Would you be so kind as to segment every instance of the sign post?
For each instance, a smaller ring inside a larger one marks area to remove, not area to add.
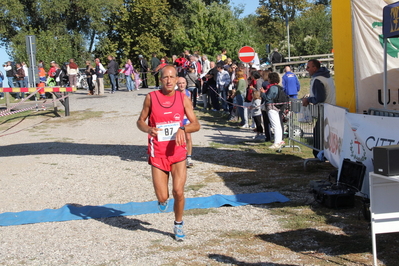
[[[28,56],[29,61],[29,65],[28,82],[30,87],[35,87],[37,82],[38,84],[37,74],[38,72],[36,64],[36,39],[35,35],[27,35],[26,38],[26,48]]]

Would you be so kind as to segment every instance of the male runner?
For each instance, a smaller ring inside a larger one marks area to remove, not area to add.
[[[194,113],[190,99],[179,91],[175,90],[177,79],[177,73],[174,67],[168,65],[161,69],[161,80],[162,86],[160,90],[151,92],[146,96],[141,113],[137,122],[138,128],[142,131],[148,133],[148,149],[149,159],[148,161],[151,166],[153,183],[158,202],[158,207],[161,212],[167,212],[169,194],[168,187],[169,173],[171,172],[173,188],[174,208],[175,217],[174,228],[175,239],[179,241],[183,240],[185,236],[183,229],[183,213],[185,201],[184,194],[184,187],[187,173],[186,164],[186,159],[187,155],[185,133],[191,133],[200,130],[200,125]],[[189,125],[183,126],[183,120],[185,114],[190,122]],[[145,122],[148,118],[148,124]]]

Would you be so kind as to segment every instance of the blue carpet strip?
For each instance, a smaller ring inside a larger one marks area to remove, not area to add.
[[[133,202],[122,204],[108,204],[101,206],[80,206],[77,204],[68,204],[58,209],[46,209],[38,211],[7,212],[0,214],[0,226],[6,226],[28,224],[48,222],[57,222],[73,220],[95,219],[120,216],[128,216],[155,213],[159,213],[157,201],[149,202]],[[185,210],[194,209],[198,209],[215,208],[223,206],[241,206],[251,204],[264,204],[276,202],[286,202],[290,199],[277,192],[264,192],[258,193],[231,195],[224,195],[218,194],[208,197],[186,198]],[[171,212],[173,209],[174,200],[170,199],[167,212]]]

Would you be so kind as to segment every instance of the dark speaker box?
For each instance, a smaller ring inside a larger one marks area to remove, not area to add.
[[[341,208],[353,208],[355,205],[355,191],[352,190],[347,188],[335,188],[333,189],[329,188],[325,188],[327,189],[322,189],[315,194],[315,198],[318,202],[327,207],[336,209]]]
[[[390,145],[388,146],[384,146],[374,147],[373,150],[373,156],[374,172],[378,174],[384,175],[386,176],[399,175],[399,145]]]
[[[363,181],[366,169],[366,167],[363,163],[359,162],[354,162],[348,159],[344,159],[341,166],[341,169],[337,183],[332,183],[325,180],[311,181],[310,184],[311,189],[314,195],[315,200],[321,204],[329,208],[353,208],[355,205],[355,194],[362,190]]]

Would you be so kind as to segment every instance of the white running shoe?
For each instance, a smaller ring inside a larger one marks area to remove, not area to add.
[[[277,150],[281,148],[281,143],[274,143],[273,145],[269,146],[269,149],[276,149]]]
[[[185,234],[183,228],[183,223],[181,224],[175,224],[174,227],[175,240],[178,241],[183,241],[185,238]]]

